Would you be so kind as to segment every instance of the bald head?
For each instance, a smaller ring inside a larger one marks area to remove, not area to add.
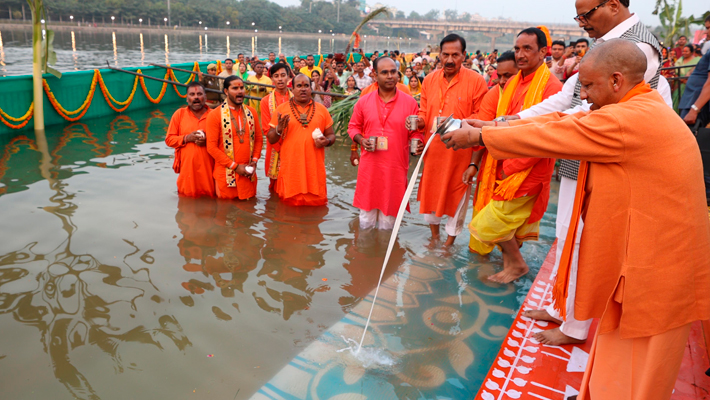
[[[622,39],[612,39],[596,46],[585,55],[580,64],[579,73],[579,81],[581,85],[580,98],[590,103],[592,110],[598,109],[606,105],[618,103],[630,90],[643,81],[647,66],[647,61],[643,52],[632,42]]]
[[[623,39],[611,39],[596,46],[586,54],[582,60],[581,64],[589,64],[594,69],[608,76],[616,72],[620,72],[633,87],[642,81],[647,68],[647,60],[643,52],[633,42]]]

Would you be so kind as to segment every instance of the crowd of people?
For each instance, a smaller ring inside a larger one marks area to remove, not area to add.
[[[529,272],[519,247],[526,241],[538,239],[540,221],[548,205],[555,160],[560,160],[554,302],[546,309],[525,311],[526,317],[556,322],[560,327],[540,332],[535,337],[544,344],[560,345],[585,342],[593,317],[601,320],[580,393],[580,399],[668,399],[672,393],[692,321],[710,318],[710,222],[706,209],[710,195],[710,173],[703,168],[698,144],[689,127],[710,126],[710,41],[702,42],[701,59],[690,58],[697,51],[680,41],[677,48],[666,50],[630,9],[628,0],[577,0],[575,19],[591,38],[568,43],[552,40],[544,26],[519,31],[512,51],[467,54],[465,40],[454,33],[444,37],[437,53],[405,54],[387,51],[349,63],[343,55],[294,58],[292,67],[282,55],[269,54],[268,60],[250,59],[225,60],[218,78],[213,77],[220,65],[210,65],[200,81],[187,86],[187,106],[174,113],[165,142],[176,150],[174,168],[178,175],[178,194],[246,200],[255,197],[257,174],[269,178],[269,187],[283,202],[295,206],[320,206],[328,204],[324,150],[337,142],[328,108],[334,94],[360,94],[348,125],[352,165],[359,168],[353,206],[359,209],[360,229],[392,229],[406,187],[410,156],[420,156],[427,147],[417,199],[423,219],[429,225],[433,242],[439,243],[442,223],[447,236],[443,246],[451,246],[466,224],[466,212],[472,204],[474,213],[468,223],[471,251],[485,256],[498,246],[503,254],[502,270],[487,279],[505,285]],[[696,65],[684,82],[667,79],[668,53],[677,55],[675,64]],[[443,119],[450,116],[461,121],[462,128],[442,136],[435,134]],[[678,104],[680,116],[673,111],[672,86],[679,82],[687,86]],[[265,171],[256,171],[263,152]],[[710,40],[710,17],[704,22]],[[205,88],[219,88],[221,93],[205,92]]]

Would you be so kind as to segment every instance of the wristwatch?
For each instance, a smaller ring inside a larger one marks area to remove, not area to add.
[[[691,107],[691,109],[697,112],[699,112],[699,108],[694,104],[692,104]]]

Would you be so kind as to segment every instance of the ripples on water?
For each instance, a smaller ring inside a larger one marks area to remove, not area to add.
[[[326,151],[329,201],[328,207],[297,208],[286,206],[270,196],[260,164],[258,198],[242,203],[177,197],[170,150],[162,142],[174,106],[50,128],[45,141],[30,132],[0,136],[0,220],[3,224],[0,251],[0,383],[4,398],[111,399],[240,398],[248,398],[309,344],[355,307],[376,285],[389,234],[375,231],[360,232],[352,203],[357,171],[349,165],[349,146],[336,146]],[[427,249],[429,230],[417,214],[417,203],[412,203],[413,214],[406,216],[386,277],[396,272],[403,287],[410,273],[428,270],[444,278],[434,287],[439,297],[462,295],[467,285],[475,285],[495,295],[490,306],[518,307],[515,290],[522,296],[531,281],[501,286],[483,281],[501,262],[500,253],[494,253],[489,261],[481,261],[467,251],[468,233],[461,234],[451,252]],[[467,382],[467,391],[474,394],[513,318],[505,315],[482,337],[494,341],[475,349],[477,374]],[[414,326],[387,333],[400,350],[433,340],[416,325],[432,310],[401,309]],[[542,223],[543,241],[523,246],[532,268],[531,279],[544,258],[554,235],[554,216],[548,213]],[[456,323],[440,316],[437,320],[456,330]],[[396,367],[404,372],[417,366],[405,364]],[[386,377],[394,385],[399,385],[397,376]],[[397,390],[412,389],[412,385],[402,383]]]

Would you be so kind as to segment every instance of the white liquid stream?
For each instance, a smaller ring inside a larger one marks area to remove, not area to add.
[[[391,235],[385,258],[374,295],[371,309],[369,313],[365,327],[357,349],[354,354],[357,354],[360,352],[371,318],[375,305],[381,283],[386,267],[391,255],[403,217],[405,211],[410,197],[412,193],[423,159],[433,139],[438,134],[432,134],[427,142],[423,151],[418,161],[400,205],[394,226]]]

